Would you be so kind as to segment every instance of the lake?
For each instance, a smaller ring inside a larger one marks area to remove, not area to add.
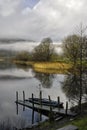
[[[31,94],[34,93],[34,97],[39,97],[39,93],[41,89],[42,91],[42,96],[47,99],[49,94],[53,100],[57,100],[57,97],[60,96],[61,103],[68,100],[62,90],[61,86],[61,82],[63,82],[65,77],[65,75],[61,74],[46,74],[34,72],[31,68],[26,68],[18,67],[15,65],[8,62],[5,63],[1,62],[0,63],[0,121],[8,120],[8,119],[12,121],[13,119],[14,126],[17,122],[17,120],[22,120],[20,121],[25,122],[25,119],[28,124],[31,124],[32,110],[27,108],[23,113],[22,108],[23,110],[22,106],[19,106],[19,113],[17,116],[16,111],[16,106],[15,102],[16,98],[16,91],[18,91],[19,95],[19,99],[23,99],[23,91],[25,91],[25,94],[26,98],[32,97],[31,96]],[[37,114],[36,112],[36,120],[37,118],[38,112]],[[20,125],[22,123],[20,123],[16,125]],[[44,116],[43,117],[44,119]]]
[[[18,127],[23,127],[24,125],[31,124],[32,111],[33,110],[25,108],[27,109],[24,112],[22,106],[19,106],[19,113],[17,116],[16,111],[16,106],[15,102],[16,98],[16,91],[18,91],[19,95],[19,99],[23,99],[23,91],[25,91],[25,94],[26,98],[32,97],[31,96],[33,92],[35,97],[39,97],[39,93],[41,89],[43,98],[48,98],[48,95],[50,95],[52,100],[57,100],[57,97],[60,96],[60,98],[61,102],[65,102],[68,100],[61,87],[61,83],[64,81],[65,77],[65,75],[61,74],[50,74],[38,73],[31,69],[31,68],[24,66],[26,67],[17,66],[7,61],[3,62],[0,62],[0,122],[8,122]],[[12,57],[15,53],[13,52],[26,51],[31,51],[38,43],[20,42],[16,42],[12,43],[0,43],[0,50],[1,54],[7,56],[7,58],[12,55]],[[35,113],[35,121],[33,122],[38,122],[38,113]],[[48,117],[43,116],[43,120],[47,118]],[[64,105],[65,107],[65,104]]]

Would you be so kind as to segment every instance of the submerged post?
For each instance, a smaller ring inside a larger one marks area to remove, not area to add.
[[[16,102],[18,102],[18,91],[16,91]]]
[[[23,100],[25,103],[25,92],[23,90]]]
[[[24,104],[23,107],[23,111],[25,111],[25,92],[23,90],[23,100]]]
[[[40,91],[40,105],[42,108],[42,91]]]
[[[48,98],[49,96],[50,108],[50,113],[52,110],[51,103],[51,99],[49,95]]]
[[[32,92],[32,107],[34,110],[34,96]]]
[[[49,98],[50,108],[49,117],[50,123],[53,119],[52,108],[51,104],[51,100],[50,96],[48,96]]]
[[[16,91],[16,112],[18,116],[18,91]]]
[[[68,102],[66,102],[66,114],[67,116],[68,106]]]
[[[40,108],[41,106],[40,111],[40,122],[42,120],[42,116],[41,112],[42,106],[42,91],[40,91]]]
[[[34,96],[32,92],[32,124],[34,124],[34,98],[33,100]]]
[[[58,103],[58,110],[60,107],[60,97],[58,95],[57,99]]]
[[[16,113],[18,116],[18,103],[16,103]]]

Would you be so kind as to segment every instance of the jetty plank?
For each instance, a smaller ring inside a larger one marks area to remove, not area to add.
[[[34,109],[35,109],[43,111],[50,112],[50,106],[42,105],[34,104]],[[27,100],[25,100],[25,102],[21,100],[17,100],[16,103],[21,105],[25,105],[24,106],[32,109],[33,107],[32,103]],[[59,109],[55,107],[52,107],[52,112],[62,115],[66,115],[66,110],[62,108],[59,108]],[[70,116],[76,116],[76,113],[74,113],[69,110],[67,110],[67,115]]]

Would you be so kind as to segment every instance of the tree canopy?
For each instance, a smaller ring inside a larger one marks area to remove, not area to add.
[[[80,36],[76,35],[71,35],[67,37],[63,40],[63,48],[64,54],[68,59],[69,57],[69,60],[75,63],[78,58],[79,58],[80,54]]]
[[[49,38],[44,38],[39,45],[34,48],[33,53],[33,60],[36,61],[50,61],[52,56],[54,53],[54,46],[53,48],[52,40]]]

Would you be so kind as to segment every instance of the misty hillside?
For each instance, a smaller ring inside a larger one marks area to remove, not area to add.
[[[4,44],[9,43],[22,42],[35,42],[32,40],[30,40],[18,38],[0,38],[0,45],[2,43],[6,43]]]

